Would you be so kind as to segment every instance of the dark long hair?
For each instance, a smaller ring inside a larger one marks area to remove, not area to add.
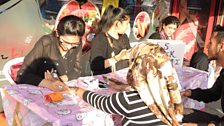
[[[177,25],[178,28],[180,24],[180,23],[179,19],[177,17],[173,16],[169,16],[165,18],[162,20],[162,25],[168,26],[166,25],[172,24]]]
[[[129,19],[129,17],[127,13],[124,9],[119,7],[119,8],[114,7],[111,5],[109,5],[104,12],[102,17],[101,18],[101,19],[98,24],[96,32],[98,33],[101,32],[106,33],[117,19],[119,21],[124,21]]]
[[[70,16],[66,16],[62,18],[59,22],[59,23],[57,27],[57,33],[59,36],[62,35],[76,35],[82,37],[84,35],[85,31],[85,25],[84,21],[80,18],[76,16],[72,15],[68,15]]]

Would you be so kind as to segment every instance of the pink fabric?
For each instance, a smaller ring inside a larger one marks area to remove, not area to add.
[[[82,5],[80,9],[79,4],[77,1],[70,1],[63,5],[63,6],[60,10],[56,19],[55,24],[54,30],[55,30],[59,22],[64,16],[73,15],[77,16],[81,18],[85,21],[86,28],[85,29],[85,33],[83,37],[82,38],[82,51],[85,52],[89,51],[91,48],[91,43],[90,43],[86,40],[86,36],[89,32],[93,32],[96,26],[96,24],[100,18],[100,13],[97,7],[93,2],[89,1]]]
[[[61,126],[65,125],[74,126],[86,125],[97,126],[110,126],[114,125],[119,126],[121,125],[120,118],[119,116],[108,114],[94,108],[88,104],[78,97],[63,93],[64,98],[66,99],[61,102],[55,103],[49,103],[44,100],[44,95],[53,92],[48,89],[37,87],[30,85],[20,84],[22,85],[14,85],[10,87],[3,87],[1,94],[3,100],[3,106],[7,121],[8,125],[12,125],[13,115],[14,109],[15,111],[16,102],[20,102],[19,116],[23,118],[21,121],[23,126],[40,126],[49,123],[55,126]],[[198,87],[203,88],[207,88],[207,81],[208,73],[195,69],[187,67],[182,68],[176,68],[177,73],[183,90],[188,89],[193,89]],[[114,93],[115,91],[111,89],[98,89],[97,81],[104,81],[101,75],[90,77],[82,77],[77,80],[70,81],[67,85],[74,86],[79,86],[87,89],[92,90],[100,94],[108,95]],[[190,99],[184,99],[184,106],[189,108],[202,109],[204,108],[204,103],[197,102]],[[124,69],[114,73],[110,73],[106,76],[109,76],[115,78],[124,82],[126,82],[126,75],[128,69]],[[96,85],[93,84],[96,83]]]
[[[182,40],[186,45],[184,57],[186,59],[187,59],[189,62],[194,52],[196,52],[198,50],[195,36],[194,36],[193,32],[192,32],[188,22],[186,23],[185,23],[180,26],[179,27],[175,32],[174,35],[174,39],[177,40]],[[196,27],[195,25],[194,30],[197,30],[197,26]]]
[[[161,39],[164,40],[169,40],[169,37],[162,31],[161,30],[160,35]]]
[[[204,89],[208,88],[208,72],[203,71],[189,67],[184,67],[182,68],[176,68],[176,69],[180,83],[182,87],[182,90],[191,89],[200,88]],[[188,98],[183,98],[184,107],[187,108],[193,108],[199,110],[204,109],[205,107],[205,103],[201,102],[199,102],[195,100]]]
[[[17,73],[21,67],[23,63],[24,62],[20,62],[20,63],[15,64],[10,67],[11,74],[10,75],[13,80],[16,81]]]
[[[109,114],[96,109],[91,106],[78,97],[73,95],[73,96],[67,93],[63,93],[64,99],[63,101],[55,103],[51,103],[44,101],[44,95],[53,92],[48,89],[37,87],[30,85],[23,84],[19,85],[14,85],[10,87],[5,87],[1,93],[2,93],[3,102],[4,110],[8,124],[12,124],[14,109],[15,111],[16,102],[20,102],[19,116],[22,117],[21,122],[23,126],[41,126],[48,123],[54,126],[79,126],[83,125],[96,126],[111,126],[115,125],[120,126],[121,124],[121,118],[118,116]],[[79,86],[88,88],[93,90],[101,94],[110,95],[108,94],[114,93],[114,90],[108,89],[94,89],[87,86],[83,83],[83,79],[88,79],[86,78],[80,78],[79,82],[75,81],[75,80],[70,82],[71,86],[73,84]],[[92,80],[92,77],[87,78]]]

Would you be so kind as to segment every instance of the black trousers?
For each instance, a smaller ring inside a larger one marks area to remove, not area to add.
[[[211,124],[211,122],[215,124],[215,126],[224,126],[224,117],[220,117],[216,115],[211,114],[198,110],[193,110],[194,112],[187,115],[184,115],[184,117],[182,121],[184,123],[197,123],[198,125],[199,126],[207,126],[210,122]]]

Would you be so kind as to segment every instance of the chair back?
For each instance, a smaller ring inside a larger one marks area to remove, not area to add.
[[[10,60],[7,62],[6,63],[3,67],[3,73],[6,78],[10,83],[11,84],[16,84],[15,81],[16,81],[17,71],[19,70],[23,63],[24,57],[18,57],[20,58],[15,58]]]

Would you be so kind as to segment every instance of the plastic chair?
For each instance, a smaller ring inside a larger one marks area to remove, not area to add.
[[[11,85],[12,83],[12,85],[17,83],[15,83],[17,72],[20,68],[22,65],[24,58],[25,57],[18,57],[20,58],[15,58],[10,60],[7,62],[6,63],[3,67],[3,73],[6,78],[10,83]]]

